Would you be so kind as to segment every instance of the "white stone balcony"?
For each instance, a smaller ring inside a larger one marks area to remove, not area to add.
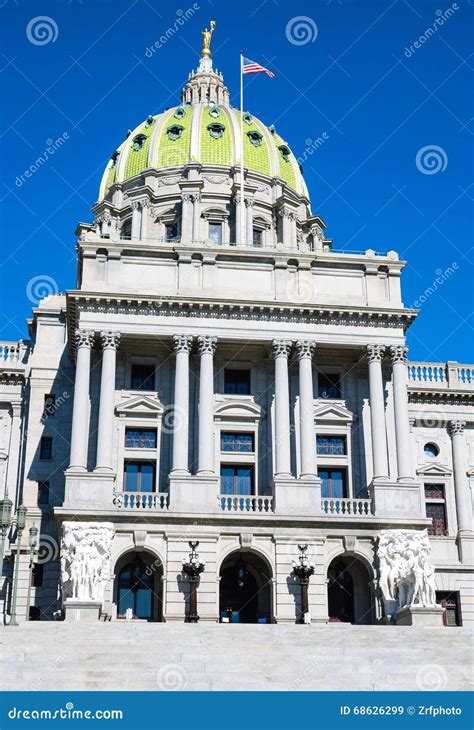
[[[28,343],[22,340],[18,341],[0,341],[0,371],[16,372],[21,373],[25,371],[28,349]]]
[[[272,496],[254,495],[249,496],[237,495],[227,495],[223,494],[218,496],[218,505],[222,511],[226,512],[243,513],[247,512],[270,513],[274,511]]]
[[[445,363],[409,361],[407,365],[408,377],[408,384],[409,388],[417,389],[438,390],[474,390],[474,365],[470,364],[461,364],[454,361],[450,361]]]
[[[349,515],[352,517],[362,517],[371,516],[373,513],[373,505],[371,499],[352,498],[322,498],[321,505],[323,514],[327,515],[344,516]]]
[[[140,492],[114,492],[113,502],[116,507],[123,510],[137,512],[163,511],[169,509],[169,496],[167,492],[156,492],[152,493]]]

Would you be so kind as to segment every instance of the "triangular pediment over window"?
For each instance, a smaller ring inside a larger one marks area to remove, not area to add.
[[[314,411],[314,418],[320,422],[322,421],[332,423],[349,423],[353,421],[353,415],[344,405],[333,402],[319,402],[315,404]]]
[[[140,395],[124,400],[116,406],[116,412],[119,415],[134,416],[160,416],[163,414],[164,408],[160,401],[156,397]]]
[[[417,469],[417,474],[425,477],[429,476],[438,477],[448,477],[452,475],[452,470],[447,467],[443,465],[438,463],[430,464],[424,466]]]

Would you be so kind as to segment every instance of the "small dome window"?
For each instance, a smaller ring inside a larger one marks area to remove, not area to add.
[[[211,137],[215,139],[220,139],[223,135],[225,130],[225,126],[223,124],[215,122],[208,125],[207,128]]]
[[[111,155],[112,167],[113,167],[116,165],[120,152],[117,150]]]
[[[209,109],[209,116],[216,118],[220,117],[221,113],[218,107],[214,105]]]
[[[243,121],[247,124],[249,125],[252,124],[253,120],[253,118],[251,114],[247,112],[245,112],[243,116]]]
[[[155,121],[153,115],[149,115],[146,120],[146,127],[151,127],[154,122]]]
[[[263,135],[258,132],[254,130],[252,131],[247,132],[247,135],[250,141],[254,146],[259,147],[262,145]]]
[[[283,158],[286,162],[290,162],[290,150],[288,146],[283,144],[278,147],[278,148]]]
[[[272,135],[275,135],[276,133],[276,129],[274,125],[272,124],[271,124],[268,129]]]
[[[175,141],[181,138],[184,128],[182,125],[171,125],[166,131],[168,137],[171,141]]]
[[[425,456],[431,459],[435,458],[439,455],[440,451],[438,446],[434,443],[427,443],[424,447],[424,452]]]
[[[144,145],[147,138],[144,134],[141,133],[137,135],[133,138],[132,150],[136,151],[140,150],[143,146]]]
[[[183,106],[178,106],[175,111],[173,116],[177,119],[181,119],[185,117],[186,113],[186,111]]]

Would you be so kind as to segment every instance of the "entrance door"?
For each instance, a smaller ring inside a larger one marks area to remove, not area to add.
[[[354,590],[353,581],[348,569],[342,559],[336,559],[330,566],[328,572],[328,612],[330,621],[354,623]]]
[[[226,558],[221,566],[219,587],[220,593],[219,609],[221,619],[233,623],[271,623],[271,577],[266,563],[259,557],[250,553],[243,554],[236,552]]]
[[[144,562],[140,557],[136,557],[133,561],[127,564],[120,572],[118,578],[118,617],[125,617],[127,609],[131,607],[133,618],[141,619],[149,621],[153,620],[153,587],[154,577],[152,572],[148,570]]]

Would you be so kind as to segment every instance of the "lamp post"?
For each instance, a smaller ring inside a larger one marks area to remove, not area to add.
[[[0,500],[0,569],[3,569],[4,548],[7,534],[11,526],[12,518],[12,514],[13,502],[6,496],[3,500]]]
[[[30,550],[29,561],[29,567],[28,588],[27,592],[26,615],[26,621],[29,621],[30,605],[31,597],[32,577],[34,562],[34,557],[38,543],[38,529],[34,524],[29,531],[29,546]]]
[[[16,551],[14,567],[14,577],[12,598],[10,620],[8,624],[10,626],[14,626],[18,625],[16,618],[16,609],[18,585],[19,573],[19,567],[21,548],[21,538],[26,522],[26,516],[27,510],[24,505],[20,505],[16,511],[16,527],[17,531],[16,540]]]
[[[189,611],[187,618],[187,622],[196,623],[200,620],[197,611],[197,586],[200,574],[205,570],[205,562],[200,559],[196,549],[199,544],[199,541],[189,541],[189,546],[191,550],[188,557],[182,560],[182,570],[190,582],[190,588]]]
[[[306,553],[308,546],[307,544],[303,545],[297,545],[300,552],[298,559],[292,561],[294,575],[299,579],[301,590],[301,623],[310,623],[308,592],[309,579],[314,573],[315,567],[313,563],[309,562]]]

